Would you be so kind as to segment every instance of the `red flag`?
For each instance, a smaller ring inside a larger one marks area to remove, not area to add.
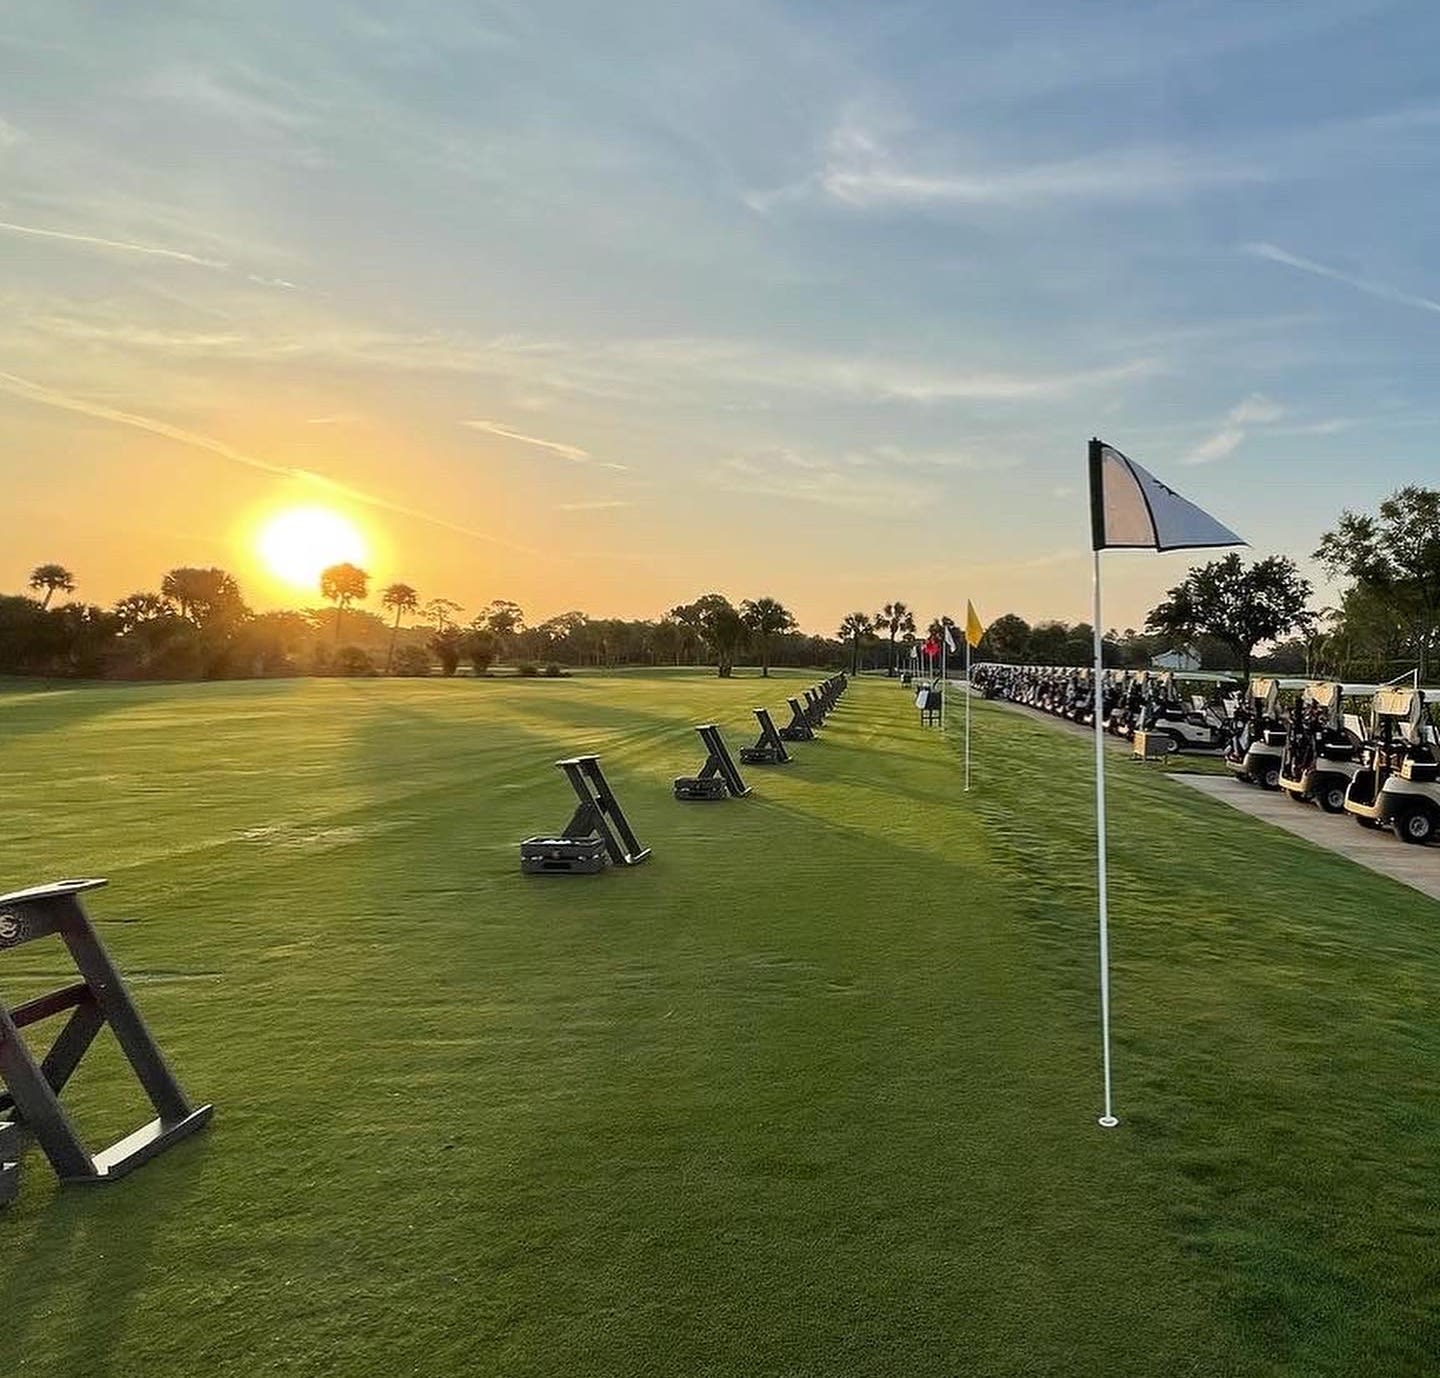
[[[924,653],[928,658],[933,659],[938,656],[940,648],[938,641],[932,636],[924,644]]]

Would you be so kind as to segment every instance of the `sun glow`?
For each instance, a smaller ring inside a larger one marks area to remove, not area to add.
[[[343,561],[362,565],[367,557],[366,541],[355,524],[331,509],[316,507],[300,507],[286,510],[270,518],[259,530],[256,547],[261,562],[274,577],[298,589],[317,590],[322,570]]]

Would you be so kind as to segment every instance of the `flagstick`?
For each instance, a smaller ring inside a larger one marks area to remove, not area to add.
[[[942,737],[946,731],[946,714],[948,698],[948,680],[947,659],[948,643],[942,636],[941,649],[941,723]],[[944,630],[942,625],[942,635]]]
[[[1099,912],[1099,951],[1104,1081],[1104,1113],[1098,1122],[1103,1128],[1115,1127],[1118,1122],[1113,1113],[1110,1038],[1110,1017],[1106,816],[1103,715],[1097,708],[1094,717],[1096,780],[1097,855]],[[1094,551],[1094,632],[1095,686],[1098,691],[1103,673],[1103,637],[1101,629],[1101,580],[1100,551]]]
[[[965,792],[970,791],[970,734],[971,712],[971,644],[969,638],[969,628],[967,624],[965,647]]]

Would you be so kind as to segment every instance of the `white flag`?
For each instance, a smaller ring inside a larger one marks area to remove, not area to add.
[[[1147,470],[1107,444],[1093,439],[1090,446],[1090,483],[1093,550],[1114,548],[1150,548],[1161,551],[1247,544],[1245,540],[1154,477]]]
[[[948,652],[952,654],[956,653],[957,649],[957,645],[952,634],[952,629],[949,623],[945,623],[943,628],[944,632],[944,641]]]
[[[1247,544],[1242,538],[1164,484],[1114,448],[1094,438],[1088,447],[1094,572],[1094,612],[1092,622],[1094,649],[1093,685],[1101,686],[1104,682],[1100,552],[1113,548],[1143,548],[1161,551]],[[1100,990],[1104,1092],[1104,1113],[1098,1122],[1107,1129],[1119,1123],[1113,1111],[1110,1030],[1108,879],[1104,732],[1104,714],[1097,709],[1094,723]]]

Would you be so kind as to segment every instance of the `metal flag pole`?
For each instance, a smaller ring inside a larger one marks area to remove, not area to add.
[[[1096,711],[1094,716],[1099,924],[1099,952],[1104,1088],[1104,1113],[1099,1119],[1100,1126],[1110,1128],[1119,1124],[1113,1113],[1110,1035],[1110,1007],[1108,929],[1107,845],[1103,712]],[[1101,628],[1101,574],[1100,551],[1095,549],[1093,575],[1095,684],[1098,690],[1103,674],[1103,636]]]
[[[970,791],[971,760],[970,747],[971,701],[971,645],[969,637],[969,628],[967,620],[965,647],[965,790]]]
[[[942,622],[942,637],[940,650],[941,660],[941,723],[942,737],[946,732],[946,716],[948,700],[948,673],[947,666],[948,634]]]

